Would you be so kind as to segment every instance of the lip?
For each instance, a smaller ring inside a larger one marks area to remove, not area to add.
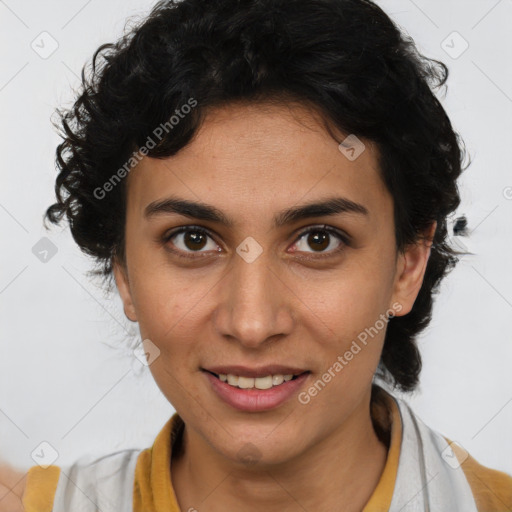
[[[237,410],[247,412],[259,412],[269,410],[278,407],[295,395],[309,377],[310,372],[303,373],[293,380],[286,381],[279,385],[266,390],[262,390],[254,388],[250,389],[243,389],[232,386],[218,378],[208,371],[203,370],[203,373],[208,380],[212,389],[219,398],[232,407]]]
[[[232,374],[237,376],[252,377],[252,378],[263,377],[270,375],[276,375],[280,374],[285,375],[299,375],[309,370],[299,368],[273,364],[273,365],[262,366],[257,368],[252,368],[240,365],[226,366],[218,366],[203,368],[201,369],[217,374],[215,375],[224,374]]]

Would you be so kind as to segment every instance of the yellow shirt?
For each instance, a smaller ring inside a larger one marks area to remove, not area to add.
[[[135,472],[133,495],[133,512],[181,512],[172,486],[170,468],[172,449],[184,426],[183,419],[175,412],[156,437],[152,447],[144,450],[138,456]],[[473,492],[479,512],[512,512],[512,476],[483,466],[470,456],[463,461],[461,466]],[[388,510],[392,499],[397,472],[402,434],[402,428],[399,409],[393,398],[385,392],[384,397],[390,416],[390,442],[386,464],[376,488],[362,512],[384,512]],[[60,472],[60,467],[50,466],[45,469],[38,466],[29,468],[23,502],[26,512],[51,512]],[[460,461],[464,456],[458,449],[456,445],[451,445]]]

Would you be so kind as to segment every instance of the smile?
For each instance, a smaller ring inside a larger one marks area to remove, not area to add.
[[[243,389],[252,389],[254,388],[262,390],[270,389],[273,387],[278,386],[288,381],[296,379],[299,375],[287,374],[285,375],[281,374],[269,375],[262,377],[257,377],[257,378],[241,376],[232,374],[213,374],[223,382],[227,382],[229,385]]]
[[[209,371],[202,370],[214,394],[224,402],[236,410],[248,412],[258,412],[276,408],[283,404],[298,392],[308,378],[311,372],[307,371],[298,375],[288,374],[278,374],[261,377],[247,377],[230,374],[216,374]]]

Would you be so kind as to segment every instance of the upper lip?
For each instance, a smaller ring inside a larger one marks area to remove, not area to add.
[[[260,377],[264,377],[270,375],[276,375],[280,374],[285,375],[298,375],[308,371],[300,368],[274,364],[272,365],[263,366],[255,368],[252,368],[241,365],[219,366],[213,366],[202,369],[218,375],[221,374],[230,374],[240,376],[257,378]]]

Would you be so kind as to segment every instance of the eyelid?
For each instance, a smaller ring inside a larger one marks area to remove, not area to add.
[[[331,256],[342,250],[345,246],[350,245],[350,236],[337,228],[325,224],[309,225],[300,231],[296,236],[292,245],[294,245],[305,235],[316,230],[323,230],[336,237],[342,242],[342,246],[327,252],[318,252],[314,258],[319,258]],[[203,234],[209,237],[218,245],[216,238],[208,229],[198,225],[186,225],[172,229],[164,234],[162,238],[164,245],[172,238],[179,234],[189,231],[195,231]],[[178,249],[174,249],[171,251],[184,257],[194,258],[193,254],[205,254],[201,251],[191,251],[189,252]],[[307,251],[307,254],[316,254],[313,250],[311,253]],[[210,252],[211,251],[207,251],[206,254]]]

